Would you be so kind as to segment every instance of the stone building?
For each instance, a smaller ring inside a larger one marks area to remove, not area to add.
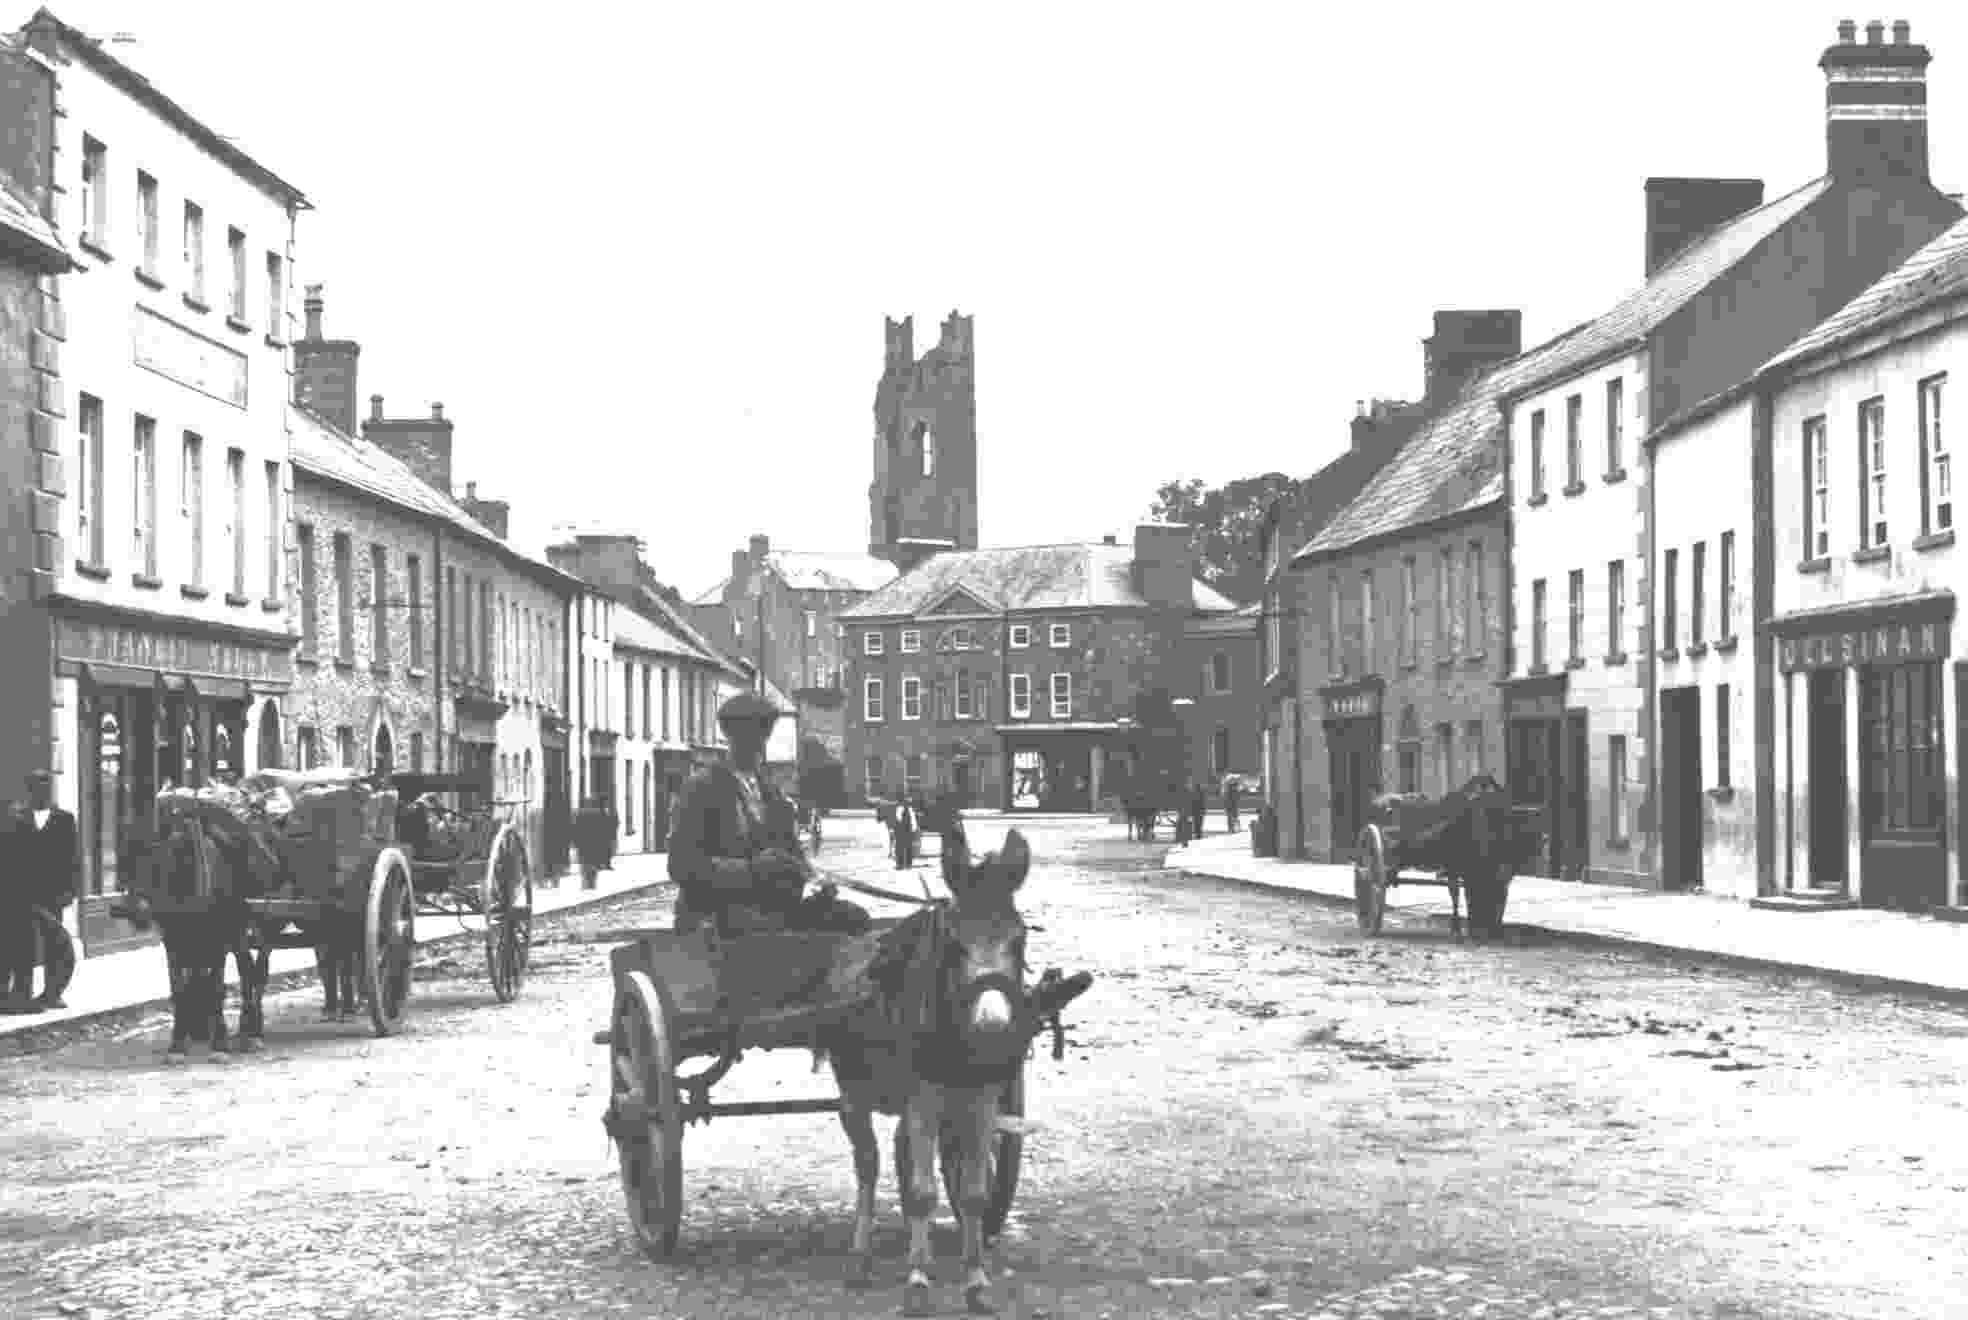
[[[0,35],[0,120],[12,129],[0,141],[0,365],[0,520],[10,531],[0,550],[0,673],[34,676],[30,682],[13,684],[0,706],[0,802],[17,794],[28,770],[53,766],[57,734],[47,669],[53,622],[44,601],[52,586],[65,547],[62,501],[73,475],[63,470],[65,396],[61,376],[62,327],[56,278],[73,266],[54,223],[55,73],[44,57]]]
[[[164,786],[255,768],[275,730],[294,666],[283,569],[288,498],[288,281],[297,215],[309,204],[297,190],[91,39],[42,9],[23,28],[18,41],[56,72],[53,139],[56,231],[78,261],[72,273],[40,287],[39,324],[66,335],[55,355],[49,333],[34,366],[62,373],[40,390],[42,417],[59,417],[61,482],[44,464],[34,514],[44,556],[34,582],[53,629],[53,671],[35,698],[55,711],[50,757],[57,774],[57,801],[78,814],[85,867],[78,922],[85,953],[96,954],[146,939],[107,913],[122,887],[127,830]]]
[[[1304,480],[1291,498],[1279,500],[1267,511],[1259,549],[1265,569],[1263,591],[1258,603],[1257,670],[1261,686],[1258,698],[1258,766],[1263,779],[1263,796],[1276,821],[1279,855],[1300,859],[1308,854],[1306,822],[1311,813],[1325,813],[1325,803],[1308,798],[1299,756],[1307,714],[1299,699],[1298,674],[1301,629],[1315,626],[1322,615],[1308,609],[1308,575],[1293,568],[1290,561],[1392,458],[1421,417],[1420,405],[1378,399],[1360,404],[1347,451]]]
[[[466,494],[471,510],[453,493],[453,423],[436,403],[427,418],[387,418],[381,396],[371,396],[369,416],[357,419],[359,344],[324,336],[321,285],[306,289],[304,333],[295,342],[295,557],[301,661],[290,718],[292,763],[460,772],[481,777],[502,812],[522,825],[537,876],[550,879],[564,869],[569,827],[568,704],[565,645],[578,582],[505,541],[505,505]],[[489,527],[473,510],[497,521]]]
[[[947,549],[970,550],[979,546],[973,318],[953,311],[942,325],[939,340],[919,359],[914,355],[913,318],[886,321],[886,352],[875,404],[874,467],[870,490],[869,554],[906,572],[928,556]]]
[[[782,722],[799,749],[796,758],[807,793],[830,805],[845,805],[847,785],[844,776],[846,710],[844,632],[839,615],[897,576],[893,564],[866,554],[772,549],[767,535],[753,535],[746,550],[733,550],[731,574],[698,597],[689,611],[700,632],[730,656],[763,668],[769,683],[795,703],[791,718]]]
[[[1185,623],[1184,634],[1193,681],[1191,705],[1177,708],[1185,721],[1190,747],[1188,770],[1191,782],[1205,785],[1213,798],[1221,789],[1226,774],[1255,775],[1259,773],[1260,691],[1258,630],[1260,606],[1254,603],[1227,614],[1202,614]]]
[[[1301,715],[1296,740],[1298,855],[1336,861],[1351,858],[1371,800],[1384,790],[1442,795],[1479,773],[1500,771],[1504,741],[1495,682],[1506,672],[1503,580],[1508,545],[1499,397],[1518,377],[1521,317],[1515,310],[1437,312],[1434,335],[1424,343],[1424,398],[1406,422],[1413,429],[1390,460],[1290,560],[1302,578],[1295,672]]]
[[[1186,525],[1146,524],[1136,528],[1133,543],[1066,544],[948,552],[931,557],[841,616],[850,643],[847,751],[853,791],[864,798],[899,792],[949,792],[968,802],[1009,809],[1091,810],[1114,794],[1136,692],[1163,690],[1173,695],[1194,690],[1195,658],[1185,628],[1199,616],[1231,616],[1237,607],[1196,579]]]
[[[1927,177],[1925,49],[1912,43],[1907,24],[1869,23],[1863,44],[1849,21],[1819,62],[1826,76],[1826,173],[1767,204],[1759,180],[1657,179],[1647,181],[1645,283],[1563,340],[1503,400],[1510,446],[1513,665],[1507,695],[1513,787],[1546,818],[1546,874],[1683,889],[1705,886],[1712,863],[1718,888],[1770,888],[1747,873],[1760,825],[1753,798],[1732,793],[1736,745],[1768,742],[1771,732],[1742,700],[1752,669],[1736,649],[1738,618],[1767,618],[1767,609],[1740,594],[1738,548],[1753,532],[1751,446],[1740,420],[1712,417],[1697,436],[1677,436],[1691,411],[1749,380],[1768,359],[1815,327],[1963,214]],[[1671,492],[1656,485],[1663,474],[1677,477]]]

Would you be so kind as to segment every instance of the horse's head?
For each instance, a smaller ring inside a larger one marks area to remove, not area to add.
[[[946,971],[956,1027],[976,1045],[989,1047],[993,1042],[1011,1046],[1023,1026],[1026,927],[1014,900],[1030,869],[1030,849],[1022,833],[1013,828],[1000,849],[973,861],[960,843],[952,840],[957,852],[945,875],[952,899],[946,918]],[[1020,1037],[1014,1045],[1022,1053],[1026,1041]]]

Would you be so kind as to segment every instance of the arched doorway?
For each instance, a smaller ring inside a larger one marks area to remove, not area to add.
[[[393,737],[387,723],[379,723],[374,739],[372,753],[372,773],[383,774],[391,772],[394,768],[394,754]]]
[[[257,750],[257,769],[276,769],[282,767],[282,729],[279,709],[275,701],[270,699],[262,703],[258,725]]]

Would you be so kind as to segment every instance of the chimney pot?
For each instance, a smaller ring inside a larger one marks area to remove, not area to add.
[[[477,498],[477,488],[475,480],[466,482],[466,499],[472,502],[476,502]]]
[[[768,555],[770,547],[768,535],[760,534],[754,534],[748,539],[749,557],[755,562],[761,561]]]
[[[443,420],[443,403],[434,401],[431,405],[431,416],[432,420]]]
[[[370,397],[371,409],[371,419],[377,421],[383,420],[384,416],[383,410],[384,400],[382,395],[373,393]]]
[[[306,285],[304,303],[305,329],[305,338],[311,341],[318,341],[323,337],[322,332],[323,300],[322,296],[323,284]]]
[[[1873,20],[1866,25],[1867,45],[1879,45],[1883,43],[1885,27],[1883,21]]]
[[[1898,45],[1906,45],[1911,44],[1910,35],[1910,23],[1903,19],[1894,21],[1892,26],[1893,44]]]
[[[1854,44],[1856,40],[1856,23],[1849,19],[1840,22],[1837,26],[1838,41],[1842,44]]]

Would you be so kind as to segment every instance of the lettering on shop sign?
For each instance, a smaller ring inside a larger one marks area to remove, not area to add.
[[[1783,639],[1779,645],[1780,669],[1787,673],[1798,670],[1925,661],[1945,657],[1949,648],[1949,628],[1946,624],[1932,622],[1917,624],[1891,624],[1859,629],[1827,632]]]
[[[108,664],[192,676],[202,675],[265,683],[286,683],[292,681],[292,656],[286,651],[215,640],[159,633],[133,627],[62,620],[59,637],[60,655],[75,662]]]
[[[1378,691],[1368,690],[1325,695],[1326,719],[1339,719],[1370,718],[1379,714],[1380,705]]]
[[[133,359],[136,364],[208,396],[244,410],[247,406],[248,361],[245,355],[228,346],[206,338],[144,307],[135,308],[133,336]]]

